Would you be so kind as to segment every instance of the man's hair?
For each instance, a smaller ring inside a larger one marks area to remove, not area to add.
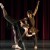
[[[29,11],[28,9],[27,14],[32,14],[33,13],[30,9]]]

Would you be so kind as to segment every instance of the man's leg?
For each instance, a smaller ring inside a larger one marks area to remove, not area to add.
[[[22,49],[21,46],[20,48],[18,44],[16,44],[11,47],[17,49]]]
[[[13,30],[14,38],[15,45],[12,46],[12,48],[19,49],[21,49],[21,47],[19,47],[18,42],[16,36],[16,31],[13,25],[12,26]]]

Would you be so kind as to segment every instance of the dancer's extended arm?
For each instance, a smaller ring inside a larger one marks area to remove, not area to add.
[[[37,5],[33,14],[33,16],[35,16],[38,10],[40,0],[39,2],[38,0]]]

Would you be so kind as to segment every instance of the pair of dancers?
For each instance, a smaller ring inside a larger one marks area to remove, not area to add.
[[[35,28],[35,19],[34,18],[37,12],[40,0],[39,2],[38,0],[37,5],[34,12],[33,12],[29,10],[27,12],[27,17],[21,20],[20,21],[20,26],[25,30],[24,33],[27,37],[32,37],[30,36],[37,35],[35,34],[39,31]],[[0,6],[3,12],[3,17],[11,24],[16,26],[18,23],[17,22],[18,20],[13,19],[9,16],[8,15],[5,9],[3,4],[1,3],[0,2]],[[18,42],[15,43],[17,44],[12,46],[15,48],[21,49],[21,48],[18,44]],[[31,28],[28,22],[28,18],[31,24]],[[36,48],[37,48],[36,44],[35,47]],[[24,21],[24,22],[23,23],[23,21]],[[32,34],[29,34],[30,33]]]

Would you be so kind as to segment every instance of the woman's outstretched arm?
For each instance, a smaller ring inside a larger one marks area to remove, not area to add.
[[[38,10],[40,0],[39,2],[38,0],[37,5],[33,14],[33,16],[35,16]]]

